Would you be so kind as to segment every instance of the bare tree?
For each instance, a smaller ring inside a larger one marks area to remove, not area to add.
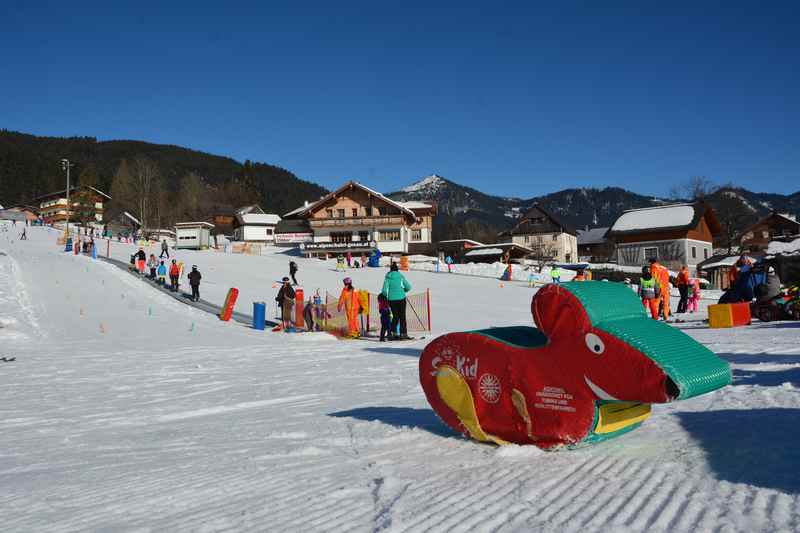
[[[686,199],[693,201],[700,201],[704,200],[718,189],[709,178],[702,176],[693,176],[686,181],[672,187],[670,191],[670,197],[677,200]]]
[[[153,197],[159,176],[159,170],[157,164],[151,160],[143,156],[139,156],[134,161],[132,167],[132,187],[140,220],[142,224],[142,231],[146,230],[154,201]]]
[[[537,269],[541,274],[543,268],[549,263],[553,262],[558,256],[558,249],[554,241],[546,235],[533,235],[532,242],[528,245],[532,252],[526,256],[526,259],[533,261]]]
[[[755,221],[756,215],[738,194],[732,190],[732,186],[725,186],[714,200],[716,214],[721,227],[721,232],[719,239],[720,246],[726,249],[728,255],[740,252],[740,232],[747,226]]]

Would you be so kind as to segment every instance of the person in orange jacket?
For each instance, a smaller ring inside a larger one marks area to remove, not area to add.
[[[170,286],[170,290],[174,292],[178,291],[180,272],[180,268],[175,259],[172,259],[171,264],[169,268]]]
[[[675,284],[679,291],[680,295],[680,300],[678,304],[677,313],[685,313],[687,309],[689,293],[689,274],[687,265],[683,265],[676,277]]]
[[[659,283],[661,295],[658,302],[662,311],[665,322],[670,316],[670,293],[669,272],[664,266],[659,264],[656,258],[651,258],[649,261],[651,274]]]
[[[576,274],[572,280],[573,281],[586,281],[586,277],[584,269],[578,269]]]
[[[348,322],[348,331],[347,336],[353,338],[359,338],[360,334],[358,316],[361,306],[360,299],[358,293],[353,287],[351,278],[348,277],[343,280],[344,286],[338,300],[337,309],[340,313],[344,309]]]

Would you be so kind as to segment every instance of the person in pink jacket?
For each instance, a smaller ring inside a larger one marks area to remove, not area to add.
[[[687,310],[690,314],[698,311],[699,304],[699,300],[701,295],[700,288],[700,283],[698,278],[690,278],[688,285],[688,291]]]

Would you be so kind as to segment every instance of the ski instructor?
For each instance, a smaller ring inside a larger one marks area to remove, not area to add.
[[[389,335],[389,340],[394,340],[398,339],[402,340],[409,339],[407,332],[406,309],[406,293],[411,290],[411,285],[403,275],[399,271],[397,264],[392,262],[390,269],[385,278],[381,293],[388,299],[390,308],[392,313],[392,320]],[[398,322],[400,326],[400,332],[399,337],[394,335],[396,335]]]

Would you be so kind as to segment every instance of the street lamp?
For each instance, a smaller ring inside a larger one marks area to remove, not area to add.
[[[70,207],[69,192],[70,194],[70,168],[74,166],[74,163],[71,163],[68,159],[64,158],[65,159],[61,159],[62,170],[66,170],[66,202],[67,200],[66,212],[65,235],[68,235],[69,233]]]

